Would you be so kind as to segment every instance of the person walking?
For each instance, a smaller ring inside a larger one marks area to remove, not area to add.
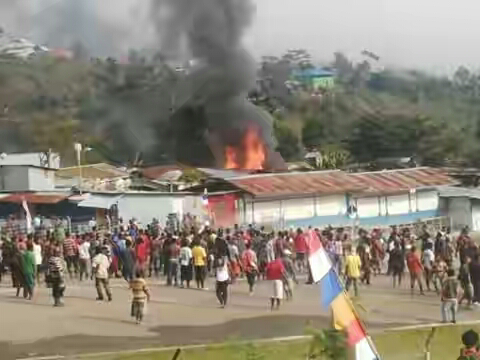
[[[125,243],[125,250],[121,253],[122,267],[122,275],[124,279],[128,282],[132,281],[134,277],[135,259],[135,251],[132,247],[133,243],[132,242],[132,238],[127,235]]]
[[[216,274],[216,295],[221,307],[224,308],[226,307],[228,299],[228,287],[230,279],[228,267],[228,257],[224,255],[217,255],[214,261],[214,265]]]
[[[408,268],[410,275],[410,279],[411,295],[413,296],[414,291],[415,283],[418,283],[421,295],[424,295],[423,287],[421,277],[422,277],[423,269],[420,259],[416,253],[416,247],[412,246],[410,251],[407,255],[406,259]]]
[[[442,303],[441,307],[442,315],[442,320],[445,324],[449,321],[455,324],[456,322],[457,303],[458,291],[458,282],[455,276],[455,271],[452,269],[447,269],[447,278],[443,284],[441,299]]]
[[[433,280],[433,267],[435,260],[435,255],[432,248],[431,244],[426,244],[425,250],[423,252],[422,259],[423,263],[424,273],[427,290],[429,291],[431,290],[430,285]],[[434,281],[433,283],[436,288],[436,284]]]
[[[167,286],[178,286],[178,270],[179,260],[180,248],[177,242],[177,238],[172,238],[169,245],[168,252],[168,263]]]
[[[192,279],[192,275],[193,271],[192,266],[192,251],[188,245],[186,238],[182,242],[182,246],[180,250],[180,281],[181,287],[184,287],[184,283],[186,283],[186,287],[190,289],[190,283]]]
[[[285,269],[284,284],[284,289],[286,296],[287,301],[292,300],[293,298],[293,294],[294,284],[298,284],[296,277],[294,264],[291,258],[292,254],[291,250],[285,249],[283,253],[282,261]]]
[[[80,244],[78,248],[79,264],[79,280],[81,281],[83,280],[83,276],[85,276],[85,279],[88,279],[88,273],[90,261],[90,242],[88,241],[87,240],[85,235],[83,235],[80,241]]]
[[[352,247],[349,251],[345,261],[346,267],[346,272],[345,270],[347,280],[346,281],[345,288],[348,293],[351,285],[353,284],[354,292],[355,296],[359,296],[358,289],[358,280],[361,274],[361,267],[362,265],[360,257]]]
[[[464,261],[460,267],[458,278],[463,291],[462,297],[460,299],[458,304],[461,305],[464,299],[467,301],[467,305],[469,308],[472,304],[473,298],[473,287],[469,267],[472,260],[467,256],[463,259]]]
[[[63,250],[64,258],[66,262],[69,275],[70,279],[72,279],[73,275],[77,273],[77,253],[78,253],[76,244],[74,239],[69,232],[66,232],[65,237],[63,244]]]
[[[27,300],[32,300],[34,291],[36,272],[36,267],[35,256],[33,250],[33,242],[27,242],[27,249],[23,255],[23,267],[25,279],[25,290]]]
[[[396,242],[393,249],[390,252],[389,265],[393,280],[393,287],[400,286],[402,281],[404,270],[405,263],[404,254],[402,250],[399,242]]]
[[[23,288],[23,297],[25,298],[27,297],[25,277],[23,262],[23,256],[19,249],[14,246],[8,263],[11,271],[12,282],[12,286],[16,289],[16,297],[19,297],[21,288]]]
[[[97,247],[95,256],[92,262],[92,270],[95,276],[95,284],[97,292],[97,301],[103,301],[104,299],[102,288],[103,287],[107,296],[108,302],[112,301],[112,296],[111,291],[109,285],[109,275],[108,271],[110,266],[110,261],[108,257],[102,251],[101,247]]]
[[[201,246],[200,242],[197,238],[194,242],[194,245],[192,250],[193,262],[194,267],[196,284],[198,289],[204,289],[205,287],[204,280],[205,282],[206,270],[207,254],[205,248]]]
[[[480,304],[480,256],[477,252],[473,257],[473,261],[471,262],[469,267],[470,271],[470,274],[472,282],[474,295],[473,296],[473,304],[476,305]],[[465,254],[464,258],[469,257],[471,256]]]
[[[63,299],[64,294],[65,290],[65,274],[66,266],[64,260],[60,256],[61,251],[58,247],[53,250],[53,255],[49,258],[48,263],[47,281],[52,288],[52,295],[54,299],[54,307],[64,306]]]
[[[33,251],[35,259],[36,271],[35,270],[36,276],[36,283],[40,285],[40,275],[42,272],[43,260],[42,251],[42,247],[40,243],[40,237],[36,236],[33,243]]]
[[[242,262],[245,273],[249,287],[249,293],[251,297],[254,292],[255,281],[258,274],[258,265],[256,253],[252,250],[250,241],[245,245],[246,249],[242,255]]]
[[[137,268],[136,277],[130,281],[129,286],[132,292],[131,316],[135,318],[137,324],[140,324],[142,322],[145,311],[145,302],[150,300],[150,293],[142,270]]]
[[[268,280],[272,281],[273,291],[272,295],[270,299],[270,307],[272,311],[276,309],[277,310],[279,309],[284,296],[284,285],[286,274],[284,264],[281,258],[269,262],[267,265],[266,272],[267,281]]]
[[[307,245],[305,240],[305,236],[300,228],[298,228],[296,232],[296,234],[293,241],[294,241],[295,260],[295,264],[299,273],[303,273],[305,269],[306,265],[306,261]]]

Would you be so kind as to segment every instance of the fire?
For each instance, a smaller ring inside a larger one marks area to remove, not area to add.
[[[225,168],[229,169],[263,170],[266,159],[266,146],[255,128],[249,128],[245,134],[239,147],[230,146],[226,146],[225,151]]]

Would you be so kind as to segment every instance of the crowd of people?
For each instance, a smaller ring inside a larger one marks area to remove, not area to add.
[[[121,219],[112,232],[99,231],[93,226],[85,234],[70,234],[62,228],[25,235],[12,233],[8,227],[2,231],[0,277],[7,270],[11,273],[12,283],[19,297],[22,289],[25,299],[33,299],[35,285],[44,282],[51,288],[55,306],[62,306],[68,277],[80,281],[95,280],[98,301],[113,301],[109,283],[111,278],[123,278],[129,283],[133,294],[132,315],[140,322],[143,304],[150,297],[146,278],[164,278],[167,286],[206,289],[207,277],[215,277],[216,295],[221,308],[228,304],[228,287],[240,277],[246,278],[250,295],[254,294],[256,282],[260,280],[272,281],[271,310],[278,309],[283,299],[292,300],[298,274],[306,274],[308,283],[313,283],[307,259],[309,255],[307,235],[314,233],[322,243],[336,271],[344,279],[347,292],[353,287],[354,295],[359,294],[359,283],[370,285],[374,277],[382,273],[392,276],[392,287],[400,287],[406,268],[410,276],[410,288],[413,296],[416,285],[422,295],[426,290],[436,291],[441,297],[443,320],[455,322],[458,303],[466,302],[467,306],[480,303],[480,262],[478,248],[465,228],[456,240],[446,227],[431,235],[425,225],[419,233],[412,232],[410,227],[391,227],[388,231],[377,229],[370,231],[359,229],[354,240],[347,229],[328,227],[324,229],[292,229],[274,232],[252,226],[215,229],[191,223],[164,228],[155,219],[143,229],[132,219],[125,225]],[[460,259],[460,267],[456,266],[456,259]]]

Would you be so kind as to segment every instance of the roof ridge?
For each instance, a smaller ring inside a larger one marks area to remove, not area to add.
[[[326,170],[310,171],[306,172],[296,171],[294,172],[270,173],[248,174],[230,178],[227,180],[241,180],[247,178],[272,177],[270,176],[285,176],[302,175],[323,174],[336,173],[340,173],[347,174],[347,173],[341,170],[336,169],[334,170]]]

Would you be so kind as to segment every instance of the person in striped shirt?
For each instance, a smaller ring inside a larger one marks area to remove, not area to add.
[[[76,243],[74,239],[69,232],[66,232],[66,237],[63,243],[63,250],[64,258],[66,262],[68,273],[71,280],[73,278],[73,274],[78,272],[77,267],[78,269],[78,248]]]
[[[130,281],[129,286],[132,292],[131,316],[135,318],[137,325],[141,323],[143,319],[145,305],[145,301],[150,301],[150,293],[146,281],[145,281],[143,272],[141,269],[137,269],[136,274],[136,278]]]

